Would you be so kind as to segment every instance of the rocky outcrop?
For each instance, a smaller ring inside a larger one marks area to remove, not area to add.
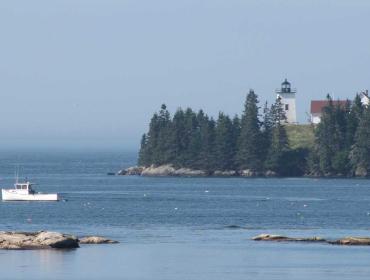
[[[72,235],[68,235],[56,232],[46,232],[42,231],[40,232],[0,232],[0,249],[46,249],[50,248],[65,249],[70,249],[79,247],[78,239]]]
[[[269,170],[265,172],[265,176],[268,177],[274,177],[278,176],[276,172]]]
[[[141,175],[142,171],[143,173],[144,167],[136,166],[132,167],[130,167],[126,169],[121,170],[116,174],[119,175]]]
[[[301,238],[295,238],[278,235],[262,234],[252,238],[253,240],[258,241],[267,241],[286,242],[326,242],[328,241],[324,239],[319,237]]]
[[[76,237],[72,235],[64,234],[57,232],[40,231],[38,232],[0,232],[0,249],[17,250],[23,250],[46,249],[71,249],[78,248],[80,243],[83,244],[113,244],[118,242],[103,237],[97,236],[91,236],[85,237],[80,240]]]
[[[239,171],[240,176],[245,177],[263,177],[264,175],[264,174],[250,169],[247,169]]]
[[[86,236],[88,237],[84,237],[79,240],[80,242],[80,244],[115,244],[120,242],[112,240],[103,237],[97,236]]]
[[[368,175],[367,169],[363,167],[358,167],[355,171],[355,176],[358,177],[367,177]]]
[[[160,177],[163,176],[190,176],[188,177],[197,176],[207,176],[206,172],[202,170],[197,170],[186,168],[176,168],[171,165],[167,165],[155,166],[153,165],[149,167],[132,167],[122,170],[118,172],[118,175],[132,175],[151,176],[155,177],[156,176]]]
[[[218,170],[214,172],[213,175],[219,177],[231,177],[236,176],[239,174],[234,170],[228,170],[224,171]]]
[[[264,241],[287,242],[306,242],[310,243],[315,242],[326,243],[336,245],[359,246],[370,246],[370,237],[346,237],[341,239],[335,240],[329,240],[322,238],[318,237],[300,238],[288,237],[280,235],[279,235],[262,234],[252,238],[252,240],[259,241]]]
[[[356,246],[354,245],[370,246],[370,237],[346,237],[341,239],[329,242],[330,244],[341,245],[347,245]]]
[[[200,177],[204,176],[225,177],[232,177],[236,176],[245,177],[275,177],[279,176],[276,172],[269,170],[263,172],[259,172],[249,169],[242,170],[238,171],[234,170],[217,170],[213,172],[207,172],[207,171],[188,168],[175,168],[172,164],[167,164],[158,166],[152,165],[148,167],[137,166],[124,169],[120,170],[116,175],[131,175],[142,176],[163,177],[167,176],[190,177]]]

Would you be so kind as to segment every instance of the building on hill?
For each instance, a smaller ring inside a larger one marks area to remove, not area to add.
[[[324,107],[328,106],[329,105],[329,101],[327,100],[312,100],[311,103],[310,118],[310,122],[313,124],[317,124],[321,122],[321,119]],[[340,105],[339,106],[344,107],[347,103],[349,101],[345,100],[334,100],[336,101],[332,101],[335,107],[336,106]]]
[[[281,84],[281,88],[276,90],[277,98],[280,98],[282,104],[285,111],[286,117],[287,117],[286,122],[290,124],[296,124],[297,122],[296,109],[296,90],[291,88],[291,84],[285,79],[283,83]]]

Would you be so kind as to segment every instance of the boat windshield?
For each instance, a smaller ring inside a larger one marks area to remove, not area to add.
[[[27,190],[29,188],[29,184],[16,184],[15,187],[16,189],[20,189]]]

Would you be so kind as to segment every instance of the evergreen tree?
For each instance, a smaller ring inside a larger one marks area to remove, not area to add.
[[[220,112],[219,115],[216,126],[215,149],[215,159],[217,164],[216,167],[219,170],[231,170],[234,168],[234,164],[235,148],[233,139],[234,135],[233,124],[230,118],[226,115]]]
[[[323,110],[321,121],[318,125],[316,131],[316,153],[317,153],[319,169],[320,173],[329,175],[332,174],[332,160],[335,153],[335,148],[333,147],[337,144],[333,140],[335,139],[334,135],[336,131],[335,116],[335,108],[332,99],[328,94],[327,98],[328,104]]]
[[[159,114],[155,113],[152,118],[149,125],[149,130],[146,136],[146,140],[147,142],[146,146],[147,150],[145,154],[148,163],[153,164],[157,161],[157,157],[156,153],[157,149],[157,145],[159,137],[159,130],[158,115]]]
[[[353,146],[355,139],[355,135],[362,115],[363,109],[363,107],[360,96],[357,94],[352,104],[349,102],[347,102],[345,110],[346,110],[346,121],[345,146],[348,151]]]
[[[138,162],[139,166],[146,166],[150,165],[150,161],[149,154],[147,139],[146,134],[143,134],[142,138],[141,139],[141,143],[140,147],[139,156]]]
[[[351,153],[350,158],[355,170],[355,174],[359,176],[368,176],[370,173],[370,106],[364,109],[356,134],[355,139],[355,143],[352,149]]]
[[[154,160],[154,164],[160,165],[172,162],[173,156],[173,152],[171,145],[171,119],[169,111],[167,109],[165,104],[163,104],[159,112],[157,120],[158,137],[156,145],[154,151],[155,156]]]
[[[192,109],[188,108],[185,112],[185,124],[184,122],[185,128],[184,140],[185,148],[184,153],[182,156],[183,166],[191,168],[196,164],[197,159],[200,149],[200,139],[199,130],[196,113]]]
[[[317,155],[311,155],[311,159],[317,159],[317,164],[313,164],[312,160],[310,161],[311,173],[321,174],[326,176],[339,175],[347,175],[352,168],[349,159],[349,153],[354,141],[353,136],[358,125],[358,117],[356,111],[359,111],[357,99],[352,105],[349,101],[344,105],[338,102],[335,106],[331,96],[327,95],[328,105],[323,108],[323,112],[320,123],[317,127],[315,134],[316,138],[314,152]]]
[[[233,149],[233,168],[231,169],[237,169],[238,166],[237,161],[238,143],[241,131],[241,121],[238,115],[235,115],[232,121],[232,135],[233,133],[232,139],[232,143],[230,143]]]
[[[267,158],[265,164],[266,169],[273,171],[281,175],[285,172],[286,168],[285,167],[287,163],[285,155],[289,150],[288,138],[287,135],[286,130],[283,124],[286,120],[285,112],[280,98],[277,98],[275,103],[271,107],[271,119],[273,119],[271,140],[270,147],[268,151]]]
[[[199,126],[199,130],[200,148],[199,153],[197,156],[197,164],[194,166],[198,169],[202,169],[210,173],[215,170],[216,165],[215,152],[215,127],[216,125],[214,120],[209,118],[201,109],[197,115],[197,121]]]
[[[173,163],[176,167],[180,167],[184,166],[185,162],[184,161],[187,148],[187,141],[186,137],[187,133],[185,129],[185,115],[184,111],[180,108],[179,108],[174,115],[172,122],[172,136],[171,134],[172,141],[174,148],[174,158]]]
[[[240,135],[238,140],[238,144],[237,161],[239,169],[249,169],[252,171],[260,171],[262,166],[261,153],[261,136],[259,116],[258,97],[252,89],[247,96],[241,121],[241,126]]]
[[[268,104],[266,101],[264,107],[263,112],[262,133],[262,139],[263,143],[262,148],[262,157],[264,161],[266,160],[271,144],[273,128],[274,126],[274,119],[272,109],[268,108]]]

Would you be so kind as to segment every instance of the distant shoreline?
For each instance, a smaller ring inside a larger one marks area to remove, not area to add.
[[[139,166],[135,166],[127,168],[121,170],[116,173],[108,173],[108,175],[129,176],[157,177],[190,177],[197,178],[201,177],[220,178],[291,178],[334,179],[369,179],[369,177],[359,176],[331,175],[317,175],[307,174],[300,176],[282,176],[275,173],[271,171],[259,172],[248,170],[244,170],[238,171],[234,170],[218,171],[209,171],[199,170],[188,168],[176,168],[171,165],[162,165],[160,166],[151,166],[147,167]]]

